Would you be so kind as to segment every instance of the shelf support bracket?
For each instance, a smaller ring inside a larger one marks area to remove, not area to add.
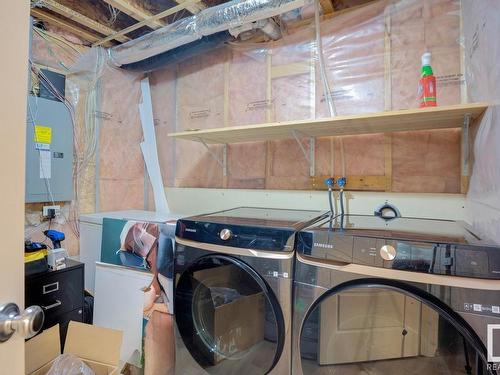
[[[293,128],[292,133],[295,140],[299,146],[305,158],[309,165],[309,175],[314,178],[315,172],[315,138],[306,135],[294,129]],[[308,137],[309,139],[309,151],[306,150],[299,138],[299,136]]]
[[[461,192],[465,194],[468,189],[469,178],[470,168],[470,125],[471,115],[466,113],[462,126],[461,141]]]
[[[199,138],[198,137],[199,142],[203,144],[203,145],[209,153],[212,158],[222,167],[223,172],[223,176],[226,177],[227,175],[227,144],[223,144],[223,152],[222,159],[213,151],[210,148],[203,139]]]

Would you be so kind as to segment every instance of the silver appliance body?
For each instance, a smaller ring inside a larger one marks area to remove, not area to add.
[[[294,281],[293,358],[293,374],[441,374],[477,374],[496,373],[499,364],[489,362],[492,356],[499,356],[500,336],[494,329],[489,336],[494,348],[488,349],[488,325],[500,323],[500,249],[474,235],[470,229],[457,222],[400,218],[387,221],[377,217],[345,215],[298,232]]]
[[[305,211],[240,208],[217,213],[179,220],[176,233],[174,310],[175,320],[176,374],[291,374],[292,289],[295,232],[322,215],[318,212]]]

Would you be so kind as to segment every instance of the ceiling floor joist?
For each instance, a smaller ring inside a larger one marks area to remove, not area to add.
[[[332,0],[319,0],[319,1],[325,15],[326,14],[333,13],[334,11],[333,3]]]
[[[200,0],[187,0],[183,2],[183,3],[168,9],[153,16],[149,18],[139,22],[99,41],[92,46],[102,45],[104,43],[122,36],[128,33],[146,25],[151,21],[161,19],[185,9],[189,6],[200,2]]]
[[[78,27],[39,8],[31,8],[31,15],[36,18],[40,20],[48,23],[61,29],[76,35],[89,42],[94,43],[102,38],[100,36],[92,33],[88,31]],[[109,41],[103,46],[108,47],[113,46]]]
[[[42,6],[60,15],[72,20],[93,30],[99,33],[103,34],[107,36],[111,35],[116,34],[116,31],[111,28],[100,23],[80,13],[53,0],[43,0]],[[115,39],[121,42],[125,42],[131,39],[123,35],[119,35],[111,39]]]
[[[149,18],[154,15],[148,11],[144,9],[132,0],[102,0],[109,5],[117,9],[138,21],[142,21]],[[152,28],[156,29],[160,27],[165,26],[165,22],[158,20],[153,20],[146,25]]]
[[[202,10],[206,8],[206,5],[200,2],[198,3],[197,3],[187,6],[186,9],[193,14],[199,13]],[[185,2],[187,0],[176,0],[174,1],[178,4],[181,4]]]

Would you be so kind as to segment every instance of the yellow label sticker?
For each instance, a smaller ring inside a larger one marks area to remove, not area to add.
[[[35,140],[33,140],[37,143],[51,144],[52,132],[52,131],[51,127],[36,125],[35,126]]]

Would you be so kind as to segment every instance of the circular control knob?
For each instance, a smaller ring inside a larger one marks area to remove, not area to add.
[[[393,246],[389,245],[385,245],[381,247],[379,252],[381,257],[385,260],[387,261],[391,261],[395,259],[396,255],[396,250]]]
[[[219,235],[221,239],[225,241],[230,239],[232,237],[232,233],[230,229],[229,229],[226,228],[221,230]]]

